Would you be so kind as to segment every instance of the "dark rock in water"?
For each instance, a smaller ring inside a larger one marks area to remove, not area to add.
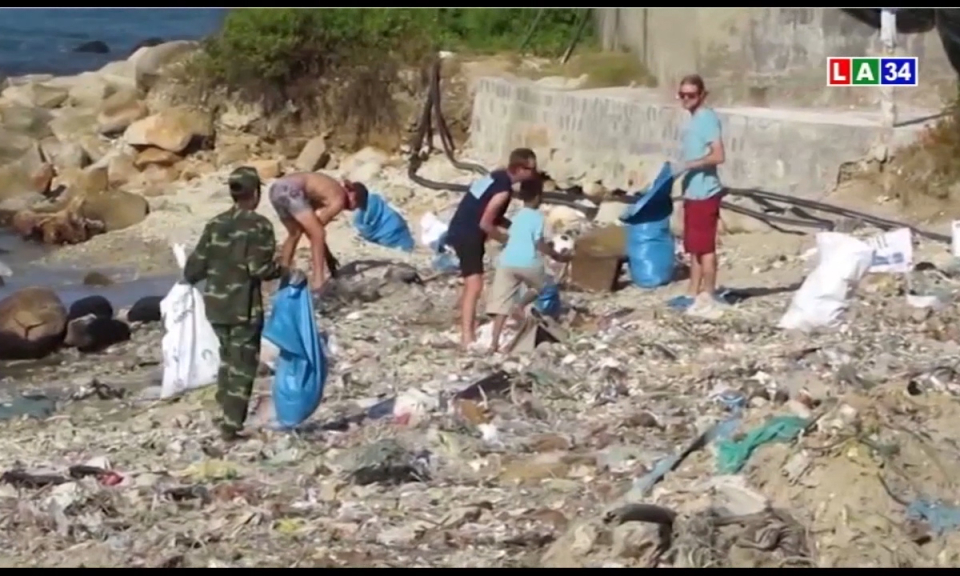
[[[108,276],[100,272],[93,271],[84,276],[82,283],[87,286],[108,286],[113,284],[115,282]]]
[[[0,359],[24,359],[41,358],[56,350],[63,341],[67,320],[67,310],[55,292],[47,288],[37,287],[30,287],[18,291],[0,301]]]
[[[3,276],[0,276],[0,287],[2,287],[6,284],[5,283]]]
[[[150,47],[162,44],[166,41],[162,38],[156,37],[149,37],[137,43],[131,50],[131,54],[144,47]]]
[[[114,310],[110,302],[105,297],[98,295],[92,295],[76,301],[70,306],[68,314],[68,322],[84,316],[91,315],[102,318],[113,318],[114,314]]]
[[[128,322],[157,322],[161,321],[160,303],[163,297],[155,296],[148,296],[140,299],[131,307],[127,315]]]
[[[74,320],[68,324],[65,345],[74,346],[80,351],[85,353],[96,352],[103,350],[111,345],[129,340],[131,336],[130,327],[124,322],[110,318],[102,318],[91,314]]]
[[[106,54],[110,52],[110,48],[105,42],[97,40],[82,43],[74,48],[73,52],[78,53],[85,53]]]

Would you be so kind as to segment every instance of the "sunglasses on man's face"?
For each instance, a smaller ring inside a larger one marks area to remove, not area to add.
[[[677,95],[679,99],[684,100],[690,100],[695,99],[701,95],[697,92],[689,92],[679,91]]]

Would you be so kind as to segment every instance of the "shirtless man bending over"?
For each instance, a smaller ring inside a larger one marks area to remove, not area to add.
[[[310,240],[312,260],[312,275],[311,284],[314,291],[319,290],[326,280],[325,267],[329,269],[329,276],[334,277],[338,263],[327,248],[325,227],[345,209],[352,210],[366,207],[368,191],[363,184],[346,181],[342,183],[326,175],[318,173],[295,173],[283,177],[274,182],[269,191],[269,200],[289,233],[281,248],[280,265],[290,267],[301,236],[305,233]]]

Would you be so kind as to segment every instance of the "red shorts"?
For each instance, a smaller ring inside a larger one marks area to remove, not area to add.
[[[715,253],[721,202],[722,192],[709,198],[701,200],[685,199],[683,203],[684,217],[684,227],[683,242],[685,252],[694,255],[699,255]]]

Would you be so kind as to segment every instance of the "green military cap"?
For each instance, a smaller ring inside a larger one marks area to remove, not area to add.
[[[249,192],[255,192],[260,189],[261,183],[259,176],[255,168],[248,166],[241,166],[232,171],[228,178],[228,184],[231,190],[235,190]]]

